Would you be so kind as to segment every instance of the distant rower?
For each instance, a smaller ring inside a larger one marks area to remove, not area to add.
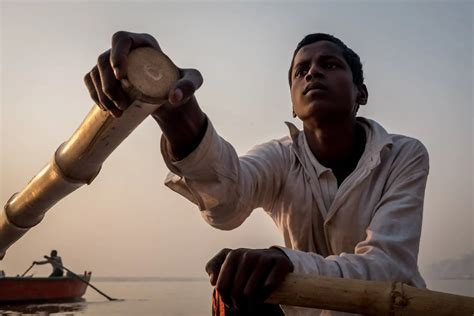
[[[49,277],[62,277],[64,273],[62,266],[63,266],[61,257],[57,255],[59,254],[56,250],[52,250],[50,254],[51,260],[38,261],[34,261],[34,265],[35,264],[41,265],[50,263],[54,269]]]

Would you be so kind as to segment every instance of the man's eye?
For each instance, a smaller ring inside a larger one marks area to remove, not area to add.
[[[304,69],[297,69],[295,72],[295,77],[300,77],[305,75],[306,74],[306,70]]]
[[[326,69],[334,69],[338,67],[339,66],[335,63],[329,62],[330,63],[326,63],[325,66]]]

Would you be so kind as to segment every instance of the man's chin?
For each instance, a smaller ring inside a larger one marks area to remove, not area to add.
[[[304,120],[304,118],[312,118],[321,116],[334,115],[334,106],[328,103],[329,102],[321,101],[317,100],[317,101],[312,102],[306,106],[303,112],[300,116],[301,119]]]
[[[336,122],[342,120],[347,119],[347,114],[342,111],[338,111],[337,108],[330,104],[321,102],[322,103],[314,103],[308,106],[303,113],[297,116],[303,121],[324,122]]]

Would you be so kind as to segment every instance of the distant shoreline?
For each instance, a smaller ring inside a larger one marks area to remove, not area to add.
[[[473,277],[465,278],[452,278],[446,277],[448,278],[428,278],[428,280],[440,281],[445,280],[453,280],[466,281],[470,281],[468,280],[474,281],[474,278]]]
[[[100,276],[92,276],[91,281],[100,282],[158,282],[156,281],[165,282],[200,282],[209,281],[209,279],[204,277],[155,277],[157,276],[149,277],[136,277],[126,276],[122,277]]]

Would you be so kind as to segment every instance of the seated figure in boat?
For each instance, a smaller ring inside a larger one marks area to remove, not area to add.
[[[52,250],[50,254],[51,260],[38,261],[34,261],[34,264],[40,265],[47,264],[49,264],[48,263],[52,265],[53,270],[49,277],[62,277],[64,274],[62,260],[60,256],[58,256],[58,254],[57,250]]]
[[[304,37],[294,50],[288,75],[293,114],[303,122],[303,131],[288,123],[289,135],[255,147],[240,158],[233,147],[218,134],[210,119],[201,109],[194,94],[203,82],[200,73],[193,69],[180,69],[182,77],[170,91],[168,101],[152,115],[163,132],[161,148],[164,159],[171,172],[165,184],[198,206],[202,216],[213,227],[224,230],[238,228],[255,208],[263,208],[284,235],[285,247],[276,246],[265,249],[222,249],[205,267],[216,290],[214,312],[229,315],[229,307],[238,314],[244,314],[262,303],[291,271],[332,277],[387,281],[400,281],[423,289],[425,283],[419,271],[417,261],[421,231],[424,195],[429,169],[428,153],[423,144],[415,138],[389,133],[377,122],[357,115],[360,106],[368,103],[368,93],[359,56],[338,38],[328,34],[316,33]],[[85,77],[85,82],[92,98],[99,106],[118,117],[129,103],[118,81],[126,77],[127,54],[135,47],[148,46],[160,50],[157,40],[147,34],[119,32],[113,36],[111,49],[100,56],[97,65]],[[286,315],[328,315],[331,312],[282,306]],[[265,312],[260,309],[258,313],[265,315],[280,311]]]

